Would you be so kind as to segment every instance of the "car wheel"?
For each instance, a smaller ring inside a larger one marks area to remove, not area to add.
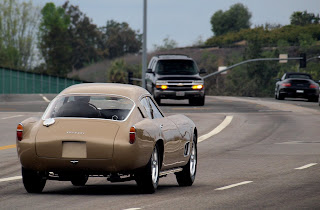
[[[75,186],[84,186],[88,180],[88,175],[80,175],[78,176],[74,176],[76,177],[72,178],[71,183]]]
[[[316,96],[308,98],[308,101],[311,102],[318,102],[318,98],[319,97]]]
[[[159,178],[159,168],[160,170],[159,163],[159,159],[160,161],[159,154],[159,150],[157,145],[155,145],[152,154],[148,163],[147,166],[140,170],[135,174],[136,178],[136,181],[139,188],[143,193],[154,193],[158,186]]]
[[[278,89],[277,95],[277,99],[280,100],[284,100],[285,96],[284,98],[283,93],[282,95]]]
[[[36,171],[26,169],[22,167],[22,175],[23,183],[25,188],[28,193],[41,193],[46,183],[46,178],[44,173]]]
[[[196,137],[194,134],[193,142],[191,150],[190,158],[187,164],[187,165],[184,166],[182,171],[177,173],[176,174],[176,179],[180,187],[181,186],[191,186],[193,183],[195,179],[197,166],[197,150]]]

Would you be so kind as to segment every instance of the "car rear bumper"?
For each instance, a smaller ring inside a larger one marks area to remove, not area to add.
[[[280,95],[281,93],[284,97],[301,98],[305,98],[318,97],[319,93],[319,90],[315,89],[306,89],[288,88],[284,88],[280,90]]]
[[[166,99],[187,99],[200,98],[204,97],[205,93],[204,90],[195,90],[181,91],[163,90],[155,90],[154,92],[154,96],[155,98]]]

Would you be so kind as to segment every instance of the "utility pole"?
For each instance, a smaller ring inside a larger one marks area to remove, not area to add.
[[[145,76],[147,69],[147,0],[143,0],[144,2],[144,7],[143,5],[144,10],[143,15],[143,39],[142,56],[142,87],[145,88],[146,88],[145,80]]]

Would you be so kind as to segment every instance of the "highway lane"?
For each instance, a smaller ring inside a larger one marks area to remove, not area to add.
[[[174,175],[160,179],[160,185],[158,191],[151,195],[141,195],[137,190],[134,182],[115,184],[107,183],[104,178],[90,178],[88,184],[83,187],[74,187],[68,182],[58,182],[48,181],[43,194],[34,195],[26,193],[20,180],[0,182],[0,198],[1,208],[8,209],[25,208],[29,209],[52,208],[85,209],[91,208],[106,209],[127,209],[131,208],[150,209],[178,209],[263,208],[299,209],[304,208],[317,208],[320,204],[320,141],[318,137],[320,133],[318,126],[320,122],[318,104],[310,103],[304,106],[294,104],[289,101],[277,101],[269,99],[226,97],[207,97],[205,107],[194,107],[186,105],[180,105],[173,101],[165,101],[161,108],[168,114],[184,113],[194,120],[199,129],[200,135],[206,134],[216,127],[228,116],[233,116],[232,123],[218,134],[198,144],[198,169],[196,181],[192,187],[178,187]],[[14,130],[17,123],[26,117],[42,113],[29,112],[0,112],[0,147],[14,144]],[[20,168],[15,149],[0,150],[0,179],[20,175]],[[31,111],[40,106],[36,103]],[[304,108],[309,106],[313,108]]]

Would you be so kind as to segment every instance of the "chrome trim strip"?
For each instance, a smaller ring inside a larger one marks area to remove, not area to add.
[[[182,168],[174,168],[176,169],[172,169],[160,172],[159,176],[164,176],[170,174],[179,172],[183,170]]]
[[[171,164],[165,164],[163,163],[164,166],[169,166],[182,163],[185,163],[187,161],[178,161],[180,162],[176,162]]]

